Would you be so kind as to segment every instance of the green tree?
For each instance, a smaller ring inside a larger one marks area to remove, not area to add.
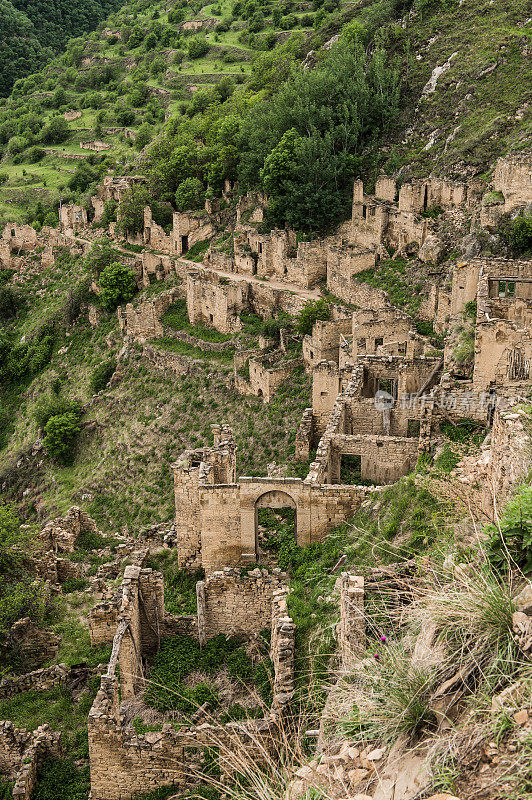
[[[134,234],[142,231],[144,224],[144,208],[149,205],[150,197],[148,190],[145,186],[139,185],[131,187],[124,195],[119,207],[117,227],[120,233],[125,234],[130,233]]]
[[[175,199],[177,207],[180,211],[198,209],[204,206],[205,200],[205,191],[202,182],[197,178],[188,178],[179,185],[176,191]]]
[[[115,310],[119,304],[127,302],[133,297],[137,289],[135,272],[121,264],[114,262],[105,268],[100,275],[99,284],[101,291],[100,297],[103,307],[110,311]]]
[[[54,144],[64,142],[70,135],[70,131],[67,123],[63,116],[57,116],[52,118],[48,124],[43,130],[41,134],[41,140],[46,143]]]
[[[307,302],[301,311],[297,323],[297,329],[300,334],[304,335],[311,334],[314,323],[318,320],[329,320],[331,312],[329,304],[323,299]]]

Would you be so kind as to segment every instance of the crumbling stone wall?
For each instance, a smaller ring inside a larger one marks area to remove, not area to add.
[[[0,699],[6,699],[22,692],[35,691],[46,691],[66,684],[68,677],[69,670],[66,664],[59,664],[33,671],[11,678],[3,678],[0,682]]]
[[[358,274],[375,266],[376,261],[375,252],[367,247],[347,244],[346,245],[329,247],[327,254],[327,287],[329,291],[346,302],[357,306],[364,307],[363,297],[364,289],[369,290],[369,286],[359,283],[356,278]],[[388,303],[385,293],[378,289],[373,291],[375,299],[385,305]]]
[[[380,309],[367,308],[353,313],[352,324],[352,353],[353,361],[360,355],[382,355],[386,353],[392,355],[411,355],[408,345],[411,344],[410,351],[415,340],[409,338],[413,327],[411,318],[403,312],[393,307]]]
[[[348,345],[346,337],[350,337],[352,325],[350,313],[347,318],[330,321],[316,321],[313,327],[311,335],[306,335],[303,340],[303,358],[306,366],[311,369],[322,361],[339,362],[339,352],[342,344]]]
[[[247,306],[247,284],[241,281],[234,281],[221,277],[213,271],[190,271],[187,276],[187,287],[186,291],[188,316],[191,323],[201,322],[209,325],[224,333],[232,333],[237,331],[241,328],[239,316]]]
[[[243,576],[239,569],[227,567],[220,571],[213,572],[206,580],[197,583],[198,628],[200,644],[222,633],[229,637],[254,635],[270,626],[272,618],[272,600],[275,592],[287,583],[287,575],[279,570],[270,573],[266,570],[257,569]]]
[[[93,647],[98,645],[111,643],[115,634],[117,623],[118,612],[115,604],[107,601],[102,601],[94,606],[89,613],[89,626],[90,642]]]
[[[89,715],[88,726],[91,775],[91,797],[95,800],[122,800],[165,786],[174,786],[176,790],[193,788],[196,782],[193,770],[201,771],[204,748],[220,745],[220,764],[223,781],[230,782],[233,769],[224,754],[230,747],[245,746],[253,759],[260,761],[265,750],[272,746],[278,733],[277,727],[279,715],[293,695],[293,623],[286,613],[286,604],[273,598],[273,586],[278,586],[278,578],[272,578],[272,586],[259,593],[259,600],[249,594],[249,587],[258,583],[258,576],[230,581],[230,595],[244,587],[243,598],[233,597],[232,610],[237,609],[244,625],[242,609],[251,598],[256,603],[257,619],[261,624],[266,612],[262,600],[270,593],[268,622],[272,623],[272,643],[271,656],[276,671],[274,679],[274,703],[271,714],[265,719],[219,725],[202,724],[198,727],[182,727],[177,731],[169,724],[163,725],[162,731],[137,735],[133,728],[125,726],[120,714],[120,698],[127,699],[143,688],[141,657],[153,644],[153,624],[158,620],[154,612],[159,606],[159,588],[163,577],[148,570],[128,567],[122,586],[122,601],[109,664]],[[225,604],[214,614],[219,621],[216,625],[230,624]],[[154,589],[154,598],[148,609],[150,619],[142,617],[146,610],[146,593]],[[211,612],[216,601],[216,588],[210,602]],[[213,576],[212,587],[218,584],[219,576]],[[116,672],[120,665],[120,679]],[[261,572],[260,580],[267,579]],[[210,591],[208,587],[205,596],[209,597]],[[197,628],[206,628],[201,622]],[[207,619],[214,617],[207,612]]]
[[[288,612],[287,603],[288,588],[283,587],[273,590],[271,606],[271,638],[270,655],[274,669],[273,698],[272,710],[279,712],[288,706],[295,696],[295,625]]]
[[[16,729],[10,721],[0,721],[0,774],[7,776],[10,780],[14,780],[13,795],[14,800],[30,800],[32,791],[35,784],[39,765],[44,759],[61,756],[61,733],[51,732],[48,725],[39,726],[33,734],[24,729]]]
[[[120,330],[124,334],[140,340],[162,337],[164,332],[161,318],[175,301],[182,296],[178,288],[173,288],[163,292],[151,299],[145,300],[134,307],[132,303],[128,303],[123,310],[120,306],[117,311]]]
[[[37,537],[40,548],[44,550],[52,550],[55,552],[73,552],[74,550],[76,541],[81,533],[86,531],[101,535],[95,522],[91,519],[87,513],[76,506],[70,508],[65,517],[60,517],[47,523]]]
[[[177,540],[179,544],[179,566],[196,569],[201,566],[202,560],[200,555],[202,547],[202,525],[199,488],[202,483],[234,484],[236,480],[236,445],[232,430],[226,426],[215,426],[213,430],[214,436],[214,444],[212,448],[207,448],[185,451],[173,466]]]
[[[38,238],[35,229],[28,225],[21,225],[14,223],[8,223],[3,230],[2,239],[4,243],[8,246],[10,252],[17,250],[29,251],[34,249],[38,244]]]
[[[60,229],[63,231],[77,231],[87,227],[88,224],[87,213],[86,209],[80,206],[74,205],[61,205],[60,210],[59,219]]]
[[[248,363],[249,373],[249,381],[245,380],[238,372],[237,364],[242,364],[242,357],[237,358],[235,353],[235,385],[237,390],[260,397],[267,403],[273,398],[277,389],[288,377],[293,371],[303,363],[300,358],[289,360],[284,359],[279,360],[278,353],[273,356],[268,354],[264,356],[253,356],[243,360]]]

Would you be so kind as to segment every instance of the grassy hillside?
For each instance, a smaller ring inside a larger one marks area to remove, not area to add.
[[[327,130],[338,124],[350,137],[330,179],[342,189],[329,203],[328,226],[345,215],[349,184],[358,173],[370,181],[382,167],[392,173],[405,166],[423,175],[430,170],[458,175],[485,172],[499,154],[525,146],[530,132],[530,61],[527,56],[532,30],[526,0],[492,3],[487,0],[429,0],[364,2],[272,0],[258,7],[254,2],[189,3],[141,2],[125,4],[92,34],[70,41],[64,54],[27,79],[18,81],[10,98],[0,106],[0,218],[54,222],[59,195],[88,205],[89,193],[106,171],[149,173],[154,197],[163,197],[175,207],[176,180],[199,179],[203,189],[219,193],[226,178],[239,180],[242,189],[261,184],[273,197],[284,194],[267,156],[287,144],[282,135],[293,128],[300,134],[294,145],[296,169],[288,189],[293,197],[296,185],[308,182],[304,192],[327,201],[327,177],[312,174],[311,163],[331,164]],[[343,65],[338,54],[327,62],[319,48],[338,32],[349,48],[362,47],[374,55]],[[180,146],[189,150],[190,174],[157,175],[156,163]],[[331,72],[333,91],[326,89],[298,67],[311,50],[307,63],[320,65],[322,80]],[[313,211],[311,205],[293,220],[281,206],[274,222],[286,221],[299,227]],[[421,97],[434,69],[449,61],[449,68],[438,77],[434,92]],[[78,143],[96,138],[109,148],[98,154],[81,149]],[[359,61],[367,78],[372,103],[364,112],[364,87],[357,73]],[[323,102],[332,118],[310,116],[310,95],[319,107]],[[78,109],[82,116],[67,123],[63,112]],[[342,103],[357,111],[342,120]],[[158,142],[164,128],[166,136],[149,157],[151,142]],[[209,146],[199,152],[194,143],[198,136]],[[345,69],[347,93],[341,89]]]

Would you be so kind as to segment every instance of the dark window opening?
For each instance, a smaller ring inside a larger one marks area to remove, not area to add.
[[[340,484],[351,485],[360,483],[361,479],[361,471],[362,467],[360,455],[341,455],[340,474]]]
[[[181,252],[184,253],[188,252],[189,247],[188,242],[188,237],[188,235],[181,236]]]
[[[363,205],[362,212],[363,218],[366,219],[367,215],[367,209],[366,205]]]
[[[414,438],[419,437],[420,431],[420,421],[416,419],[408,419],[407,422],[407,437],[411,437]]]
[[[375,348],[377,348],[383,345],[383,337],[380,337],[375,339]]]
[[[209,319],[212,324],[214,319],[213,315],[214,314],[209,314]]]

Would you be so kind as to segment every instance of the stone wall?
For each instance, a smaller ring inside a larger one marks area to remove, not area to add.
[[[198,727],[182,727],[177,731],[169,724],[163,724],[162,731],[137,735],[133,728],[125,725],[120,714],[120,701],[136,694],[143,688],[142,657],[153,648],[160,601],[161,576],[149,570],[140,570],[129,567],[124,575],[121,606],[109,664],[89,714],[88,725],[92,800],[124,800],[164,786],[192,790],[198,781],[194,774],[202,771],[205,747],[218,747],[222,782],[231,783],[235,765],[230,753],[237,747],[247,747],[250,758],[261,761],[266,748],[272,747],[278,735],[278,717],[293,696],[293,624],[286,612],[285,590],[278,589],[281,576],[253,575],[245,578],[227,573],[212,578],[199,587],[199,630],[215,632],[220,629],[228,630],[232,623],[229,614],[236,612],[242,626],[251,627],[245,619],[246,606],[253,602],[255,622],[262,628],[264,622],[272,625],[271,657],[274,665],[274,703],[270,715],[264,719],[220,725],[203,724]],[[221,597],[231,602],[221,604]]]
[[[479,454],[465,457],[456,468],[456,479],[453,485],[456,494],[464,499],[467,506],[472,508],[478,518],[498,524],[502,508],[511,498],[517,486],[526,479],[529,472],[531,444],[530,439],[531,427],[530,420],[525,411],[516,408],[508,410],[496,409],[490,436],[482,446]]]
[[[273,699],[272,710],[279,712],[289,705],[295,696],[295,626],[288,612],[287,603],[288,589],[284,587],[273,590],[271,606],[271,638],[270,655],[274,669]]]
[[[163,327],[161,319],[172,304],[183,295],[177,287],[162,292],[152,299],[145,300],[134,307],[132,303],[128,303],[123,310],[120,306],[117,310],[119,326],[122,333],[141,340],[163,337]]]
[[[111,644],[116,631],[118,613],[116,605],[108,601],[103,601],[98,603],[90,610],[88,619],[89,625],[90,642],[92,647],[104,644]]]
[[[303,356],[306,366],[311,369],[323,360],[339,363],[339,353],[342,342],[347,344],[345,337],[350,336],[352,327],[350,316],[346,319],[331,321],[317,321],[314,325],[312,331],[312,335],[306,335],[303,340]]]
[[[252,636],[269,627],[272,619],[272,600],[274,593],[287,583],[287,575],[278,569],[271,574],[266,570],[256,569],[244,575],[237,569],[227,567],[220,571],[213,572],[206,580],[198,582],[196,586],[198,606],[198,626],[199,642],[203,643],[221,633],[229,637]]]
[[[85,208],[75,205],[61,205],[60,210],[59,219],[60,229],[64,231],[77,231],[86,228],[88,224],[87,212]]]
[[[76,540],[82,532],[88,532],[102,535],[93,519],[86,513],[76,506],[70,508],[65,517],[60,517],[47,523],[37,537],[38,544],[41,549],[46,551],[51,550],[55,552],[74,552]]]
[[[38,767],[42,761],[48,758],[59,758],[61,754],[61,733],[51,732],[48,725],[41,726],[32,733],[24,729],[16,729],[10,721],[0,721],[0,775],[4,775],[10,780],[14,780],[13,793],[13,800],[29,800],[36,781]]]
[[[343,572],[340,577],[340,619],[337,629],[337,635],[342,671],[348,671],[353,668],[359,655],[364,652],[366,643],[366,631],[364,605],[364,578]]]
[[[511,211],[515,208],[532,203],[532,157],[528,154],[503,157],[497,161],[493,177],[493,186],[496,191],[500,191],[504,196],[504,211]]]
[[[66,684],[68,678],[69,670],[65,663],[29,672],[12,678],[3,678],[0,682],[0,699],[6,699],[22,692],[35,691],[46,691]]]
[[[357,275],[361,272],[374,267],[376,262],[375,253],[371,250],[361,247],[344,246],[335,248],[330,246],[327,257],[327,287],[330,292],[344,301],[360,307],[367,307],[363,300],[363,289],[359,288],[366,286],[357,281]],[[387,297],[383,291],[379,296],[379,290],[374,290],[374,299],[384,305],[388,304]],[[372,288],[366,285],[367,290]]]
[[[174,496],[176,512],[176,533],[180,566],[195,569],[199,568],[206,553],[202,553],[202,527],[200,486],[219,484],[234,484],[236,480],[236,445],[232,430],[226,426],[213,426],[214,447],[185,451],[173,465],[174,485]],[[216,547],[217,537],[216,532],[220,527],[220,522],[215,524],[212,546],[206,533],[206,552]],[[220,566],[233,562],[222,562]]]
[[[380,309],[366,308],[353,313],[352,324],[352,355],[353,361],[360,355],[382,355],[386,353],[408,355],[408,344],[413,342],[410,338],[410,334],[413,329],[412,319],[407,315],[394,307],[390,307]]]

